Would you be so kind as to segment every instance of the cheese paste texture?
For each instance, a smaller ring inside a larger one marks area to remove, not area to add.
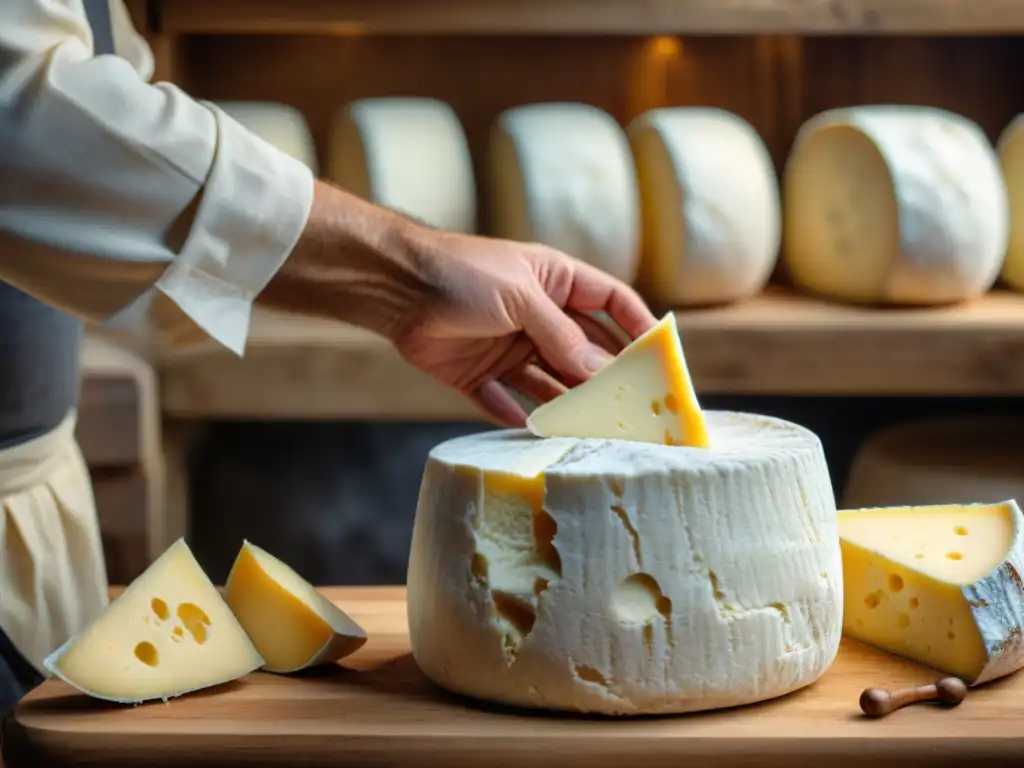
[[[841,637],[842,571],[834,499],[820,440],[801,426],[762,416],[706,411],[713,450],[614,440],[534,437],[524,430],[504,430],[457,438],[435,447],[427,461],[416,515],[408,576],[408,613],[413,655],[427,676],[450,691],[509,705],[619,715],[687,712],[739,705],[780,696],[814,682],[833,663]]]

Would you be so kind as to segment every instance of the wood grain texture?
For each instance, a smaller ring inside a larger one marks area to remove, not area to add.
[[[974,302],[952,307],[920,309],[883,309],[848,307],[791,294],[780,288],[730,307],[678,312],[679,324],[691,372],[699,392],[709,394],[838,395],[1018,395],[1024,393],[1024,296],[998,292]],[[412,419],[457,419],[478,417],[475,407],[466,399],[408,365],[386,341],[367,332],[342,324],[259,311],[255,316],[246,356],[241,360],[213,345],[165,354],[159,362],[164,412],[177,418]]]
[[[161,28],[178,33],[206,32],[229,33],[299,32],[332,33],[606,34],[713,33],[746,34],[773,33],[808,34],[846,34],[929,33],[933,34],[1008,33],[1024,30],[1024,6],[1014,0],[348,0],[158,0]]]
[[[852,641],[845,641],[836,663],[815,685],[789,696],[750,707],[678,717],[615,720],[517,712],[456,698],[436,688],[421,673],[410,655],[402,588],[328,588],[325,592],[367,630],[370,642],[342,664],[291,677],[256,673],[236,683],[171,701],[132,708],[100,704],[51,679],[33,693],[14,711],[6,733],[5,756],[9,768],[46,765],[54,768],[130,764],[162,766],[278,765],[283,766],[472,766],[553,768],[623,766],[635,761],[651,768],[713,764],[717,768],[786,767],[837,763],[846,768],[907,768],[911,766],[963,766],[974,760],[1013,765],[1024,761],[1024,677],[1018,675],[974,690],[955,710],[917,704],[880,721],[862,716],[857,703],[863,689],[874,686],[895,688],[932,682],[940,675]]]

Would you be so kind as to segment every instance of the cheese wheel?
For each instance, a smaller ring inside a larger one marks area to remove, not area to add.
[[[914,106],[864,106],[825,112],[811,119],[800,129],[784,173],[783,187],[784,231],[783,261],[794,283],[812,292],[851,302],[912,304],[923,305],[956,302],[986,292],[998,276],[1007,245],[1009,226],[1007,194],[995,152],[978,125],[965,118],[939,109]]]
[[[545,103],[518,107],[502,113],[491,130],[489,160],[492,232],[496,237],[547,244],[627,282],[634,281],[639,264],[640,220],[638,191],[633,160],[625,133],[611,115],[595,107],[576,103]]]
[[[880,430],[863,442],[853,459],[842,496],[842,505],[847,508],[986,503],[998,503],[1006,499],[1024,499],[1024,421],[1006,416],[961,416],[913,421]]]
[[[720,109],[683,107],[652,110],[635,119],[628,128],[639,182],[643,227],[643,251],[638,284],[649,298],[671,306],[720,304],[748,297],[762,290],[776,265],[781,237],[781,217],[778,181],[771,158],[758,132],[744,119]]]
[[[456,114],[448,104],[427,98],[375,98],[351,102],[336,116],[331,129],[327,173],[329,179],[362,198],[409,216],[434,228],[465,233],[476,232],[476,190],[471,158],[464,130]]]
[[[534,437],[522,430],[503,430],[457,438],[437,446],[428,457],[415,519],[408,575],[408,615],[413,655],[428,678],[454,692],[509,705],[619,715],[686,712],[739,705],[776,697],[814,682],[833,662],[841,635],[842,578],[835,505],[821,444],[815,435],[801,427],[768,417],[708,411],[713,450],[614,440]]]
[[[1015,118],[1006,128],[998,139],[997,146],[1008,195],[1010,215],[1010,232],[1008,246],[1001,273],[1002,279],[1012,288],[1019,291],[1024,291],[1024,113]]]
[[[290,106],[277,103],[250,101],[226,101],[215,103],[219,108],[261,138],[308,166],[315,175],[319,172],[315,145],[306,120],[300,111]]]

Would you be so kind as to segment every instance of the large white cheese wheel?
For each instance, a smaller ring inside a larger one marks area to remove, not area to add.
[[[349,103],[335,118],[330,135],[327,175],[329,179],[362,198],[407,215],[438,229],[467,233],[476,232],[476,189],[471,158],[465,133],[457,115],[447,103],[428,98],[372,98]]]
[[[852,302],[885,302],[922,305],[955,302],[986,292],[997,278],[1007,246],[1009,226],[1006,189],[995,152],[978,125],[963,117],[935,108],[912,106],[864,106],[825,112],[809,120],[799,132],[784,173],[784,263],[794,283],[814,293]]]
[[[916,420],[880,430],[862,442],[852,462],[841,500],[844,508],[911,506],[945,504],[997,503],[1007,499],[1024,499],[1024,421],[1009,416],[962,416]]]
[[[708,411],[713,450],[626,441],[534,437],[525,431],[497,431],[458,438],[435,447],[428,458],[416,515],[408,576],[408,614],[413,654],[425,674],[446,689],[485,700],[520,706],[614,714],[674,713],[740,705],[776,697],[814,682],[833,662],[841,635],[842,575],[834,499],[820,441],[805,428],[767,417]]]
[[[1001,273],[1002,278],[1012,289],[1024,291],[1024,114],[1017,117],[1008,125],[999,138],[997,144],[1000,160],[1008,195],[1010,215],[1010,229],[1009,242]]]
[[[489,173],[491,204],[491,228],[494,236],[526,242],[539,242],[558,249],[629,283],[635,279],[639,263],[640,221],[638,189],[632,155],[625,133],[611,115],[591,105],[572,103],[545,103],[518,107],[502,113],[491,130],[489,154]]]
[[[720,109],[681,107],[656,109],[637,117],[628,128],[639,181],[643,226],[643,252],[638,283],[648,297],[671,306],[704,305],[729,302],[750,296],[762,290],[776,264],[781,238],[781,216],[778,181],[770,154],[756,130],[742,118]]]
[[[299,110],[287,105],[269,102],[246,101],[215,102],[219,108],[258,136],[279,149],[307,165],[314,173],[318,173],[318,165],[315,145],[307,121]]]

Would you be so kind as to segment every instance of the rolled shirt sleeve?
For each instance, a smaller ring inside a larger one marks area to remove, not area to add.
[[[92,38],[80,0],[4,0],[0,5],[0,277],[42,300],[113,329],[173,341],[195,326],[239,355],[243,352],[253,301],[284,263],[304,228],[312,202],[313,174],[306,166],[245,129],[215,105],[191,98],[171,83],[149,84],[125,57],[92,55]],[[137,55],[145,68],[151,60]]]

